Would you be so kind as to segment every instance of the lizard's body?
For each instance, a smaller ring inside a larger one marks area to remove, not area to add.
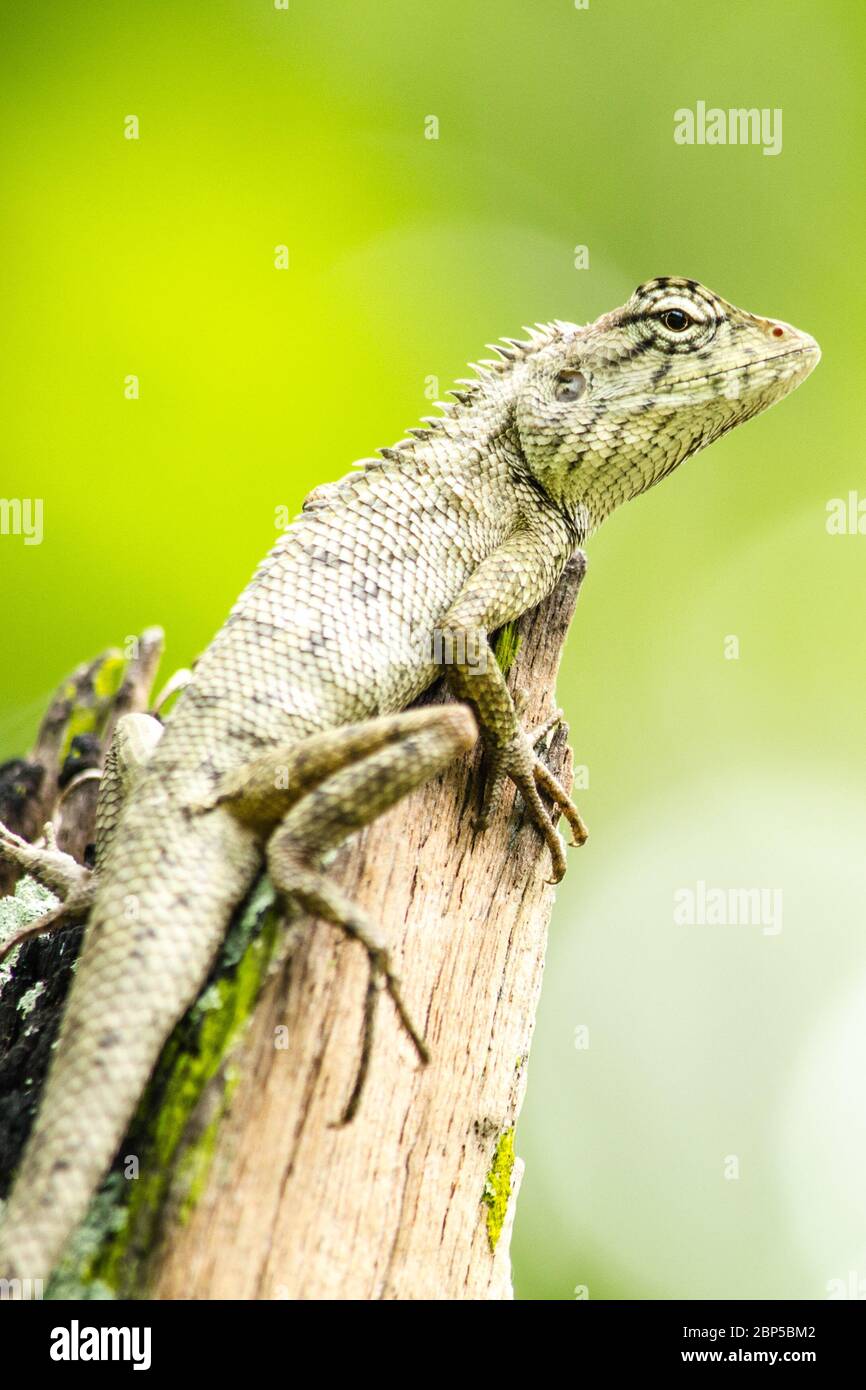
[[[470,702],[492,752],[495,769],[516,781],[551,848],[557,877],[564,867],[557,835],[538,798],[537,786],[552,792],[580,839],[578,812],[547,775],[520,730],[498,669],[437,648],[437,634],[483,635],[532,607],[551,591],[578,542],[621,500],[644,490],[689,454],[799,384],[818,358],[812,339],[774,323],[743,315],[688,281],[658,281],[641,288],[625,308],[583,329],[556,323],[502,353],[432,426],[336,484],[319,489],[264,562],[205,654],[98,856],[95,892],[85,942],[42,1106],[8,1207],[0,1245],[0,1276],[41,1277],[48,1273],[116,1149],[168,1033],[199,991],[234,910],[261,871],[265,846],[277,887],[301,906],[343,925],[367,945],[375,974],[397,988],[370,929],[319,870],[319,856],[473,741],[475,721],[461,705],[400,715],[445,669],[458,696]],[[687,352],[682,332],[655,323],[666,303],[687,302],[708,342]],[[717,390],[712,365],[712,342],[724,347],[728,388],[737,372],[738,391]],[[643,383],[647,405],[635,406],[634,383]]]

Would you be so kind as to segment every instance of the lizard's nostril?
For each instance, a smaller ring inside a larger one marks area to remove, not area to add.
[[[784,336],[784,330],[781,326],[777,325],[772,328],[772,335],[777,338]]]

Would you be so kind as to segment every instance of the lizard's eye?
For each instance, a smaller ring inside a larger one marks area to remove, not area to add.
[[[677,333],[682,332],[695,322],[683,309],[672,308],[661,312],[660,317],[661,322],[669,331]]]
[[[581,371],[566,369],[559,372],[557,376],[554,391],[556,400],[565,403],[577,400],[583,392],[586,386],[586,379]]]

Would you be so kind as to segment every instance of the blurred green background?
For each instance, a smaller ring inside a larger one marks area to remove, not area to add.
[[[695,276],[743,307],[791,321],[817,335],[825,357],[814,377],[785,405],[734,433],[607,524],[596,538],[560,685],[577,757],[591,772],[581,803],[593,835],[560,891],[518,1148],[527,1165],[513,1245],[517,1294],[532,1298],[724,1297],[825,1298],[832,1279],[866,1290],[866,942],[864,938],[866,537],[827,534],[826,502],[866,487],[864,472],[864,12],[844,0],[655,0],[543,0],[431,0],[427,2],[222,0],[78,6],[49,0],[2,17],[3,235],[2,496],[44,498],[44,544],[1,536],[4,658],[0,672],[0,757],[24,751],[53,684],[79,660],[157,620],[168,628],[168,666],[187,663],[207,642],[274,535],[275,508],[297,510],[305,493],[428,414],[427,377],[447,387],[489,339],[550,316],[584,321],[622,302],[638,282],[662,273]],[[675,145],[672,112],[696,104],[783,109],[783,150]],[[674,925],[674,892],[698,884],[783,889],[783,927]],[[589,247],[589,269],[574,268],[574,246]],[[126,116],[138,116],[140,139],[124,139]],[[274,269],[277,245],[289,247],[289,270]],[[123,396],[129,374],[140,377],[140,399]],[[724,659],[727,636],[739,638],[739,659]],[[439,118],[439,139],[424,138],[428,116]]]

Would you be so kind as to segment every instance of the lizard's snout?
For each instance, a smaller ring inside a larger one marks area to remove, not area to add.
[[[801,354],[809,360],[809,371],[817,364],[821,356],[820,346],[810,334],[783,321],[771,319],[758,319],[759,323],[767,336],[768,344],[780,355],[790,352]]]

